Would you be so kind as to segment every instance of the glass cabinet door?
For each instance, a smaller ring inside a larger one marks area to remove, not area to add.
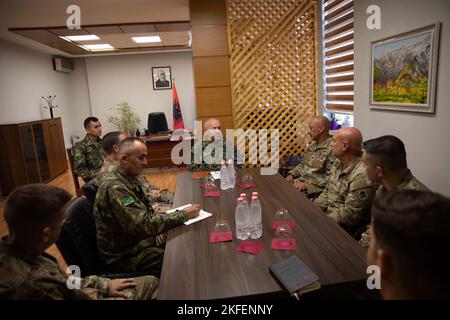
[[[36,159],[36,153],[34,145],[33,134],[31,125],[22,125],[18,127],[22,144],[23,151],[26,169],[29,183],[36,183],[41,182],[38,170],[38,167]]]
[[[36,152],[38,160],[41,179],[42,183],[50,179],[49,165],[47,152],[45,144],[43,128],[42,123],[33,124],[34,141],[36,148]]]

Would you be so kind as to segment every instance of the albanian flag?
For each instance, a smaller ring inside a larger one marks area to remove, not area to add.
[[[184,124],[183,120],[180,106],[176,90],[175,83],[173,83],[172,93],[173,97],[173,130],[180,129],[184,129]]]

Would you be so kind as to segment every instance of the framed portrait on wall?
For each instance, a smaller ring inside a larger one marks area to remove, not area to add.
[[[378,109],[428,113],[435,113],[435,97],[436,89],[440,23],[432,25],[377,41],[371,42],[371,67],[370,90],[370,109]]]
[[[172,89],[172,80],[171,67],[169,66],[165,66],[161,67],[152,67],[152,71],[153,89],[156,90],[161,90]]]

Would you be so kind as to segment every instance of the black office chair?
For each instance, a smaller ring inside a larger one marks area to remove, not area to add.
[[[166,117],[164,113],[162,112],[152,112],[154,113],[149,113],[148,118],[148,130],[146,131],[146,135],[147,134],[170,133],[171,132],[168,127]]]
[[[97,187],[91,182],[87,182],[89,183],[84,184],[81,188],[84,194],[91,204],[93,206],[94,206],[96,194],[98,190],[97,191]]]
[[[56,245],[68,265],[76,265],[80,268],[82,277],[93,275],[97,275],[109,278],[123,278],[136,277],[146,275],[154,275],[159,276],[159,271],[151,272],[113,273],[108,272],[101,261],[98,251],[96,241],[96,231],[94,218],[90,201],[84,197],[78,197],[69,203],[66,213],[66,220],[62,228],[60,236],[56,243]]]

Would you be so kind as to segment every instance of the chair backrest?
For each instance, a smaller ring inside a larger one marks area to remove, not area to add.
[[[96,194],[98,190],[97,191],[97,186],[90,182],[86,183],[81,187],[81,188],[83,192],[86,197],[90,202],[92,206],[94,205],[95,201]]]
[[[169,131],[165,114],[162,112],[152,112],[154,113],[149,113],[148,118],[148,133],[152,134],[169,132]]]
[[[83,194],[79,183],[78,176],[74,171],[74,160],[73,156],[72,151],[73,148],[70,148],[66,149],[66,150],[69,161],[69,164],[73,180],[76,194],[79,198]]]
[[[89,200],[84,197],[78,197],[70,202],[66,210],[66,219],[61,231],[59,238],[56,243],[58,248],[68,265],[79,265],[83,277],[89,275],[102,273],[102,264],[99,257],[96,241],[96,233],[95,222],[93,214],[93,208]]]

